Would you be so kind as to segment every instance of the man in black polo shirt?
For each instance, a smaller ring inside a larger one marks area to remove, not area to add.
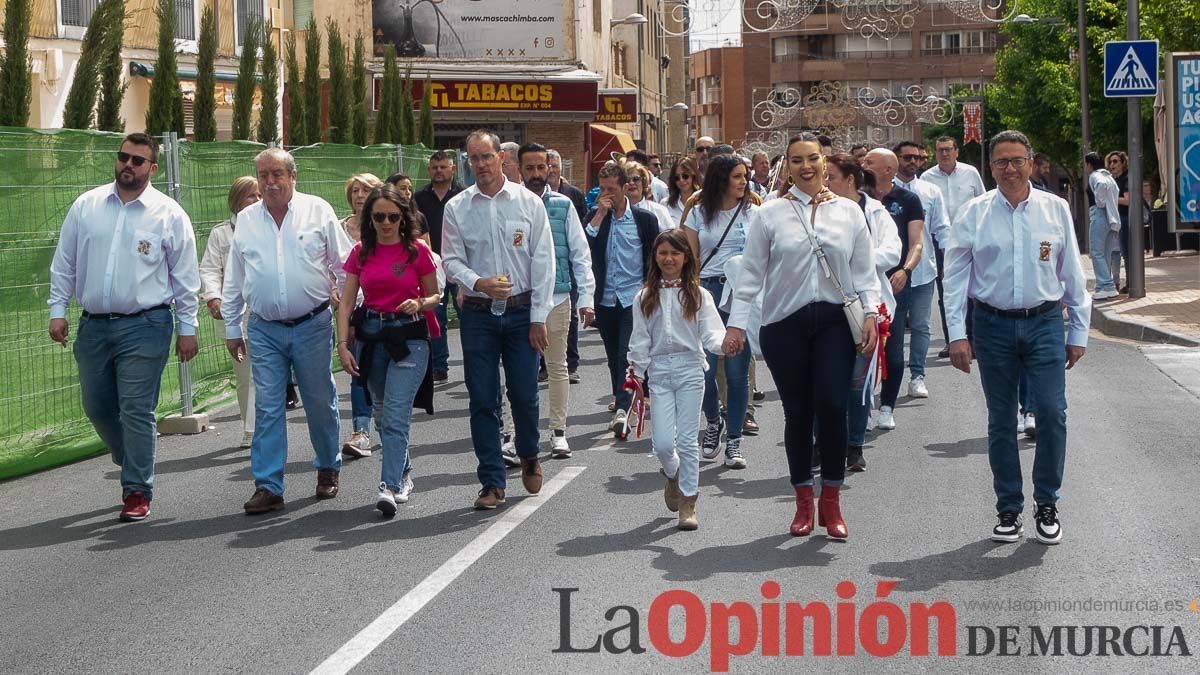
[[[446,202],[463,190],[453,181],[455,169],[452,159],[446,152],[438,150],[429,157],[428,167],[431,183],[414,193],[414,201],[426,221],[429,231],[430,242],[435,253],[441,254],[442,229],[444,209]],[[446,334],[447,314],[447,303],[452,302],[458,289],[455,284],[447,283],[443,300],[437,307],[436,312],[441,329],[441,337],[432,340],[432,360],[433,378],[435,382],[444,382],[448,380],[448,368],[449,352]]]

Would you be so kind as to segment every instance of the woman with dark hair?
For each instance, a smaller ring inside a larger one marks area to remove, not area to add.
[[[855,353],[871,353],[876,347],[875,309],[879,301],[879,285],[866,218],[857,203],[834,195],[823,186],[826,162],[816,135],[805,133],[792,138],[787,147],[788,170],[793,185],[785,196],[767,203],[756,212],[749,232],[733,299],[724,348],[726,354],[741,352],[751,307],[760,293],[762,306],[761,349],[781,397],[785,415],[785,441],[791,482],[796,496],[796,512],[789,529],[794,536],[805,536],[813,530],[813,484],[811,467],[814,417],[819,420],[822,486],[818,508],[820,522],[831,539],[845,539],[849,534],[840,510],[840,487],[844,477],[847,445],[847,402]],[[860,342],[856,344],[843,305],[856,296],[865,309]]]
[[[345,370],[370,389],[378,419],[383,451],[381,480],[376,506],[387,518],[395,515],[398,503],[406,503],[413,487],[408,444],[413,402],[432,413],[432,382],[429,371],[430,337],[438,337],[439,326],[431,310],[441,301],[432,250],[417,242],[415,210],[392,185],[384,185],[369,193],[359,219],[362,239],[345,261],[345,296],[354,297],[361,288],[363,296],[362,310],[354,310],[350,303],[342,303],[338,310],[338,355]]]
[[[672,164],[668,189],[668,198],[665,204],[670,214],[675,227],[681,227],[685,207],[692,194],[701,188],[700,177],[699,173],[696,169],[695,161],[689,156],[681,156]]]
[[[417,226],[414,234],[432,248],[427,220],[422,212],[418,209],[413,201],[414,195],[413,182],[410,177],[402,173],[397,173],[388,177],[385,182],[391,185],[395,186],[402,199],[412,207],[415,214]]]
[[[721,155],[710,159],[700,200],[689,213],[683,225],[694,256],[699,262],[701,284],[719,304],[726,283],[725,266],[729,259],[743,253],[751,219],[759,207],[752,201],[748,187],[748,169],[737,155]],[[724,370],[727,391],[725,465],[739,470],[747,465],[740,448],[750,395],[749,387],[750,349],[724,357]],[[711,460],[717,456],[721,433],[726,422],[722,420],[716,374],[718,357],[709,355],[703,408],[707,423],[702,445],[703,458]],[[727,323],[729,315],[721,312],[722,321]]]

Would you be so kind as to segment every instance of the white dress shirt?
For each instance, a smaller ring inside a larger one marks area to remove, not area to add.
[[[104,314],[111,313],[130,314],[174,301],[178,336],[196,335],[198,300],[200,286],[195,239],[190,219],[180,205],[150,185],[136,198],[126,204],[122,203],[114,182],[88,191],[77,198],[68,211],[51,264],[49,305],[51,319],[65,318],[71,297],[76,297],[85,312]]]
[[[811,197],[793,186],[789,197],[773,200],[756,209],[749,229],[728,326],[746,329],[751,307],[762,289],[762,325],[766,326],[784,319],[810,303],[820,301],[842,305],[845,301],[838,292],[832,280],[826,278],[806,233],[810,223]],[[879,304],[879,281],[876,273],[871,238],[863,211],[855,202],[839,197],[817,206],[815,236],[847,295],[858,293],[867,311],[873,311]]]
[[[667,184],[656,176],[651,175],[651,193],[653,201],[659,203],[665,203],[669,196],[669,188]]]
[[[981,195],[986,191],[978,171],[972,165],[956,162],[950,173],[943,172],[940,167],[936,165],[922,174],[921,179],[933,184],[940,189],[946,203],[947,213],[952,224],[963,206],[972,199]],[[941,241],[943,250],[947,243]]]
[[[918,194],[921,199],[924,212],[923,254],[921,260],[911,274],[911,285],[915,287],[933,282],[938,277],[934,244],[935,239],[945,247],[950,230],[950,220],[947,214],[944,196],[936,186],[918,177],[906,183],[897,176],[893,181],[895,185]]]
[[[901,263],[902,244],[895,221],[881,202],[867,195],[862,195],[866,200],[865,214],[871,234],[875,264],[879,282],[880,302],[886,305],[890,316],[894,317],[896,301],[886,272]],[[877,310],[878,305],[867,309]]]
[[[566,226],[567,242],[571,269],[578,293],[578,309],[590,308],[594,306],[595,279],[591,267],[591,254],[589,245],[576,209],[572,206],[568,209]],[[570,297],[570,292],[554,293],[552,302],[555,308]],[[553,192],[547,185],[543,194]]]
[[[210,231],[205,251],[200,261],[199,272],[202,285],[201,298],[204,302],[222,298],[225,268],[235,229],[236,214],[229,219],[219,224]]]
[[[660,203],[646,199],[643,199],[636,204],[633,204],[633,208],[642,210],[654,215],[658,223],[660,232],[666,231],[677,227],[676,222],[667,207]]]
[[[1105,215],[1106,221],[1112,230],[1120,230],[1120,219],[1118,205],[1119,187],[1109,171],[1105,169],[1095,169],[1088,175],[1088,183],[1093,193],[1095,206],[1099,208]]]
[[[966,203],[956,223],[944,261],[944,284],[947,323],[950,341],[966,338],[965,315],[969,297],[1000,309],[1029,309],[1045,302],[1061,300],[1068,313],[1067,345],[1086,346],[1091,313],[1091,299],[1088,293],[1069,206],[1066,201],[1051,193],[1031,188],[1028,198],[1014,209],[999,190],[994,189]]]
[[[240,211],[227,263],[222,295],[227,339],[242,338],[241,320],[244,309],[263,319],[274,321],[288,320],[303,316],[331,298],[331,273],[339,289],[344,286],[345,274],[342,265],[352,249],[352,243],[330,205],[320,197],[294,192],[282,225],[277,225],[263,200]]]
[[[642,297],[649,291],[645,287],[637,293],[633,306],[633,325],[628,348],[628,362],[637,374],[644,375],[655,356],[683,353],[694,354],[699,365],[707,371],[706,351],[720,355],[726,331],[719,315],[713,298],[707,290],[700,288],[701,305],[694,320],[687,320],[683,317],[680,288],[659,288],[660,304],[658,309],[648,320],[641,309]]]
[[[467,296],[486,298],[486,294],[473,289],[479,278],[507,275],[513,296],[532,290],[530,317],[531,323],[544,323],[554,304],[555,258],[548,216],[541,198],[519,184],[507,180],[493,198],[483,194],[477,185],[473,185],[452,198],[445,206],[441,251],[449,280],[459,285]]]

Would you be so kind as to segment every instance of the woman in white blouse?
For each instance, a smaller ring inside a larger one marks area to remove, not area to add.
[[[700,175],[696,169],[694,160],[689,156],[682,156],[674,162],[671,168],[667,199],[665,205],[672,218],[673,227],[680,227],[687,202],[696,191],[701,189]]]
[[[785,415],[785,442],[791,481],[796,497],[796,512],[789,529],[794,536],[806,536],[814,528],[812,458],[814,416],[819,421],[822,485],[818,507],[820,522],[831,539],[845,539],[849,534],[840,510],[840,487],[844,476],[847,445],[847,402],[855,353],[870,353],[876,346],[875,312],[879,299],[879,284],[874,263],[871,238],[863,211],[854,201],[838,197],[824,188],[825,161],[816,135],[805,132],[789,140],[786,155],[792,186],[786,196],[764,204],[753,216],[731,309],[724,349],[727,354],[742,351],[751,305],[762,289],[761,349],[781,397]],[[818,261],[810,231],[847,294],[857,295],[867,310],[860,344],[855,344],[842,306],[845,301]]]
[[[199,268],[202,284],[202,296],[212,317],[217,320],[223,320],[221,309],[225,265],[236,226],[237,213],[261,199],[257,181],[254,177],[246,176],[234,180],[228,195],[227,204],[232,216],[212,229]],[[253,437],[255,422],[254,388],[249,357],[239,361],[234,360],[234,366],[240,415],[243,422],[243,435],[240,448],[249,448]],[[243,323],[244,331],[248,322],[249,312],[245,312]]]
[[[659,231],[663,232],[676,227],[669,211],[665,206],[652,200],[651,176],[650,171],[638,162],[625,162],[624,167],[627,179],[625,186],[626,194],[631,206],[654,215],[659,225]]]

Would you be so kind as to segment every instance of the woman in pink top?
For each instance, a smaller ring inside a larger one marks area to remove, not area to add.
[[[415,212],[392,185],[384,185],[373,190],[368,196],[359,219],[361,238],[344,264],[346,275],[344,297],[355,297],[361,288],[364,300],[359,310],[344,302],[338,308],[338,354],[345,370],[367,386],[373,398],[382,441],[383,455],[380,489],[375,505],[387,518],[395,515],[398,503],[407,502],[413,486],[408,441],[414,402],[432,414],[432,382],[429,376],[430,338],[439,336],[438,325],[432,311],[441,298],[432,251],[414,236]]]

